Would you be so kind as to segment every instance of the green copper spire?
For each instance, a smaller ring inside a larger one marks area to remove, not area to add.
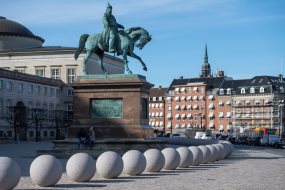
[[[207,48],[207,44],[206,42],[205,48],[205,52],[204,63],[208,63],[208,57]]]

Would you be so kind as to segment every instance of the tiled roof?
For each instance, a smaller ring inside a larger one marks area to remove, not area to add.
[[[161,97],[165,96],[165,94],[167,90],[167,88],[151,88],[150,91],[149,97],[160,97],[161,95]]]

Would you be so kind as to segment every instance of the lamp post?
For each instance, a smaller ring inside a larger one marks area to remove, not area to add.
[[[283,104],[284,100],[279,101],[282,103],[278,105],[280,112],[280,121],[279,130],[279,134],[280,138],[282,138],[283,126],[283,112],[284,102]]]

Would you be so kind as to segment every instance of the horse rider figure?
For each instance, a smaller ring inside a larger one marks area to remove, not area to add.
[[[104,29],[102,33],[102,40],[100,44],[102,49],[111,53],[117,52],[117,42],[119,38],[118,34],[118,30],[119,28],[124,29],[124,26],[120,24],[117,23],[115,18],[112,14],[112,6],[108,3],[107,7],[102,20],[104,25]]]

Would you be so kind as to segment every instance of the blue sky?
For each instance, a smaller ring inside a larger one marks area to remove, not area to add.
[[[130,68],[135,73],[145,75],[152,84],[168,87],[172,80],[181,76],[185,78],[198,77],[204,60],[205,42],[208,46],[209,62],[214,73],[218,69],[224,70],[226,75],[235,79],[248,78],[258,75],[271,75],[276,76],[285,70],[285,0],[156,0],[145,0],[141,1],[127,0],[81,0],[48,0],[44,1],[34,0],[0,0],[0,15],[23,24],[35,34],[46,39],[44,46],[67,46],[76,47],[81,33],[98,33],[102,31],[103,27],[101,19],[108,1],[113,7],[113,13],[119,23],[126,27],[141,26],[148,30],[152,37],[152,41],[141,51],[136,48],[135,52],[144,60],[148,67],[148,72],[143,71],[141,65],[137,60],[130,58]]]

